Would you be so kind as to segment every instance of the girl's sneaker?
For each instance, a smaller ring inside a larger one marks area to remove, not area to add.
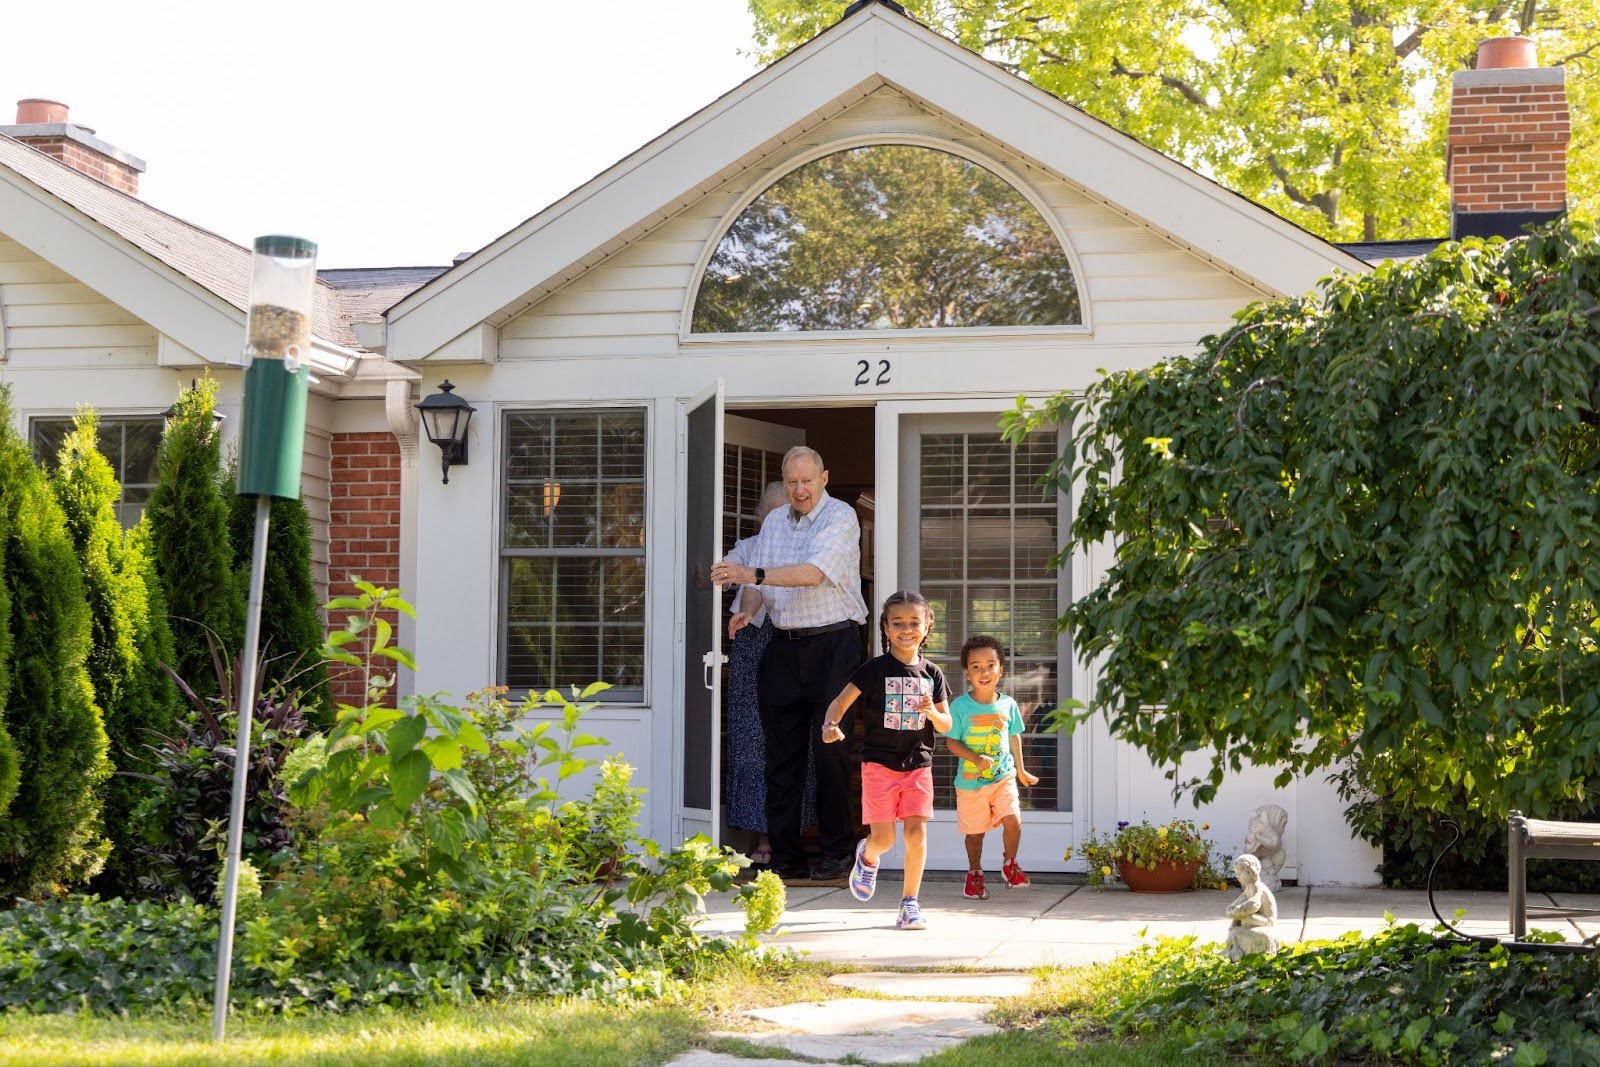
[[[989,895],[985,885],[985,878],[982,871],[969,871],[966,876],[964,891],[964,896],[969,899],[983,900],[988,899]]]
[[[907,897],[902,899],[896,925],[898,929],[921,930],[926,929],[926,923],[921,912],[917,899],[913,897]]]
[[[1014,859],[1007,859],[1002,866],[1002,875],[1009,887],[1014,889],[1027,887],[1031,885],[1031,881]]]
[[[879,869],[877,864],[868,865],[864,859],[864,850],[867,840],[863,838],[857,845],[854,862],[849,880],[849,887],[853,896],[860,901],[869,901],[874,894]]]

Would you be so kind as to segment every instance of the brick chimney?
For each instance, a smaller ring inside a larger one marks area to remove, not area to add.
[[[31,98],[18,101],[16,125],[0,126],[0,133],[22,142],[122,192],[137,196],[139,175],[146,170],[145,162],[95,137],[93,129],[69,123],[67,105],[55,101]]]
[[[1451,190],[1451,236],[1518,236],[1525,226],[1559,218],[1566,210],[1567,147],[1571,136],[1563,67],[1538,68],[1532,40],[1521,36],[1486,40],[1480,44],[1475,69],[1454,74],[1447,144],[1446,178]]]

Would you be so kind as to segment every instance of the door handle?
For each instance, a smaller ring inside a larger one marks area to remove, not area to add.
[[[706,689],[714,691],[715,687],[712,672],[727,662],[727,657],[713,651],[707,651],[703,657],[703,681]]]

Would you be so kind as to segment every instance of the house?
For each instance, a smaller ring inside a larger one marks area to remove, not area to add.
[[[719,831],[718,655],[722,599],[703,579],[708,565],[751,526],[755,501],[786,446],[804,441],[828,459],[832,490],[862,515],[868,600],[918,587],[940,611],[931,654],[946,663],[967,632],[992,632],[1011,649],[1010,687],[1037,728],[1042,711],[1093,688],[1094,672],[1053,629],[1061,607],[1105,573],[1109,548],[1050,567],[1074,501],[1041,501],[1034,486],[1068,427],[1013,450],[1000,441],[994,419],[1017,398],[1083,387],[1098,373],[1189,352],[1248,302],[1310,290],[1322,277],[1428,245],[1337,246],[1317,238],[933,33],[887,3],[859,2],[833,27],[452,268],[322,272],[305,486],[335,593],[354,575],[405,588],[421,615],[401,636],[419,655],[418,692],[612,682],[587,726],[634,762],[652,837]],[[199,367],[213,368],[236,406],[246,252],[157,211],[14,140],[45,133],[22,118],[0,138],[0,369],[30,427],[90,402],[115,417],[149,422]],[[1564,120],[1518,125],[1528,106],[1565,109],[1560,71],[1522,67],[1462,73],[1451,149],[1460,233],[1555,216],[1564,205]],[[1092,830],[1176,809],[1160,770],[1097,725],[1067,737],[1032,731],[1025,740],[1035,772],[1022,864],[1032,870],[1071,869],[1061,853]],[[1277,802],[1290,812],[1285,876],[1322,884],[1373,882],[1375,853],[1351,837],[1332,786],[1317,778],[1274,789],[1272,767],[1237,774],[1203,815],[1224,849],[1238,844],[1252,807]],[[466,456],[441,477],[439,451],[419,437],[413,405],[445,382],[475,407]],[[949,811],[929,834],[931,867],[965,862]],[[1538,166],[1526,190],[1482,178]]]

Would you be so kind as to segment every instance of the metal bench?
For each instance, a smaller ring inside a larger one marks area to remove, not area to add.
[[[1513,939],[1526,938],[1529,910],[1539,911],[1562,917],[1600,914],[1594,910],[1527,905],[1527,861],[1531,859],[1555,859],[1600,860],[1600,824],[1528,819],[1521,812],[1511,811],[1508,820],[1508,852],[1510,927]]]

